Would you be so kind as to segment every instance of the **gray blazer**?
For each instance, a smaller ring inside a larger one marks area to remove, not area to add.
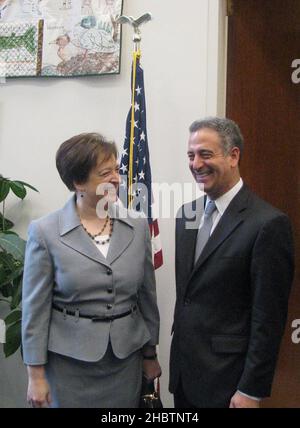
[[[113,205],[111,214],[116,217],[107,258],[102,255],[91,239],[82,228],[75,207],[75,197],[67,202],[64,208],[31,223],[26,250],[23,285],[23,314],[22,327],[23,357],[25,364],[37,365],[46,363],[48,350],[83,361],[98,361],[104,356],[110,339],[114,355],[123,359],[146,344],[153,345],[158,344],[159,326],[159,316],[156,299],[155,280],[152,262],[152,254],[148,223],[145,218],[135,218],[133,214],[116,204]],[[110,321],[94,322],[90,319],[80,317],[80,313],[89,315],[108,316],[121,314],[133,308],[136,304],[138,309],[128,316]],[[79,316],[67,315],[54,309],[53,304],[69,311],[79,311]]]

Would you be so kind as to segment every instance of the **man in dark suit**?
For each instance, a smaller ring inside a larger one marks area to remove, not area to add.
[[[174,395],[175,407],[258,407],[261,399],[270,395],[272,382],[280,345],[286,321],[289,294],[294,271],[292,234],[289,220],[287,216],[253,194],[240,178],[239,165],[243,149],[243,138],[237,125],[229,119],[211,118],[195,122],[191,125],[188,147],[189,166],[194,178],[207,195],[182,207],[176,219],[176,282],[177,296],[174,318],[170,366],[170,390]]]

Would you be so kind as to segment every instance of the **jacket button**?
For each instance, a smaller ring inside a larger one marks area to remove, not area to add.
[[[107,288],[107,292],[111,294],[113,291],[114,290],[110,287],[111,288]]]
[[[184,305],[187,306],[191,304],[191,300],[189,299],[185,299],[184,301]]]
[[[109,304],[107,304],[107,309],[112,309],[113,305]]]
[[[106,275],[111,275],[112,273],[112,271],[108,269],[106,273],[108,274]]]

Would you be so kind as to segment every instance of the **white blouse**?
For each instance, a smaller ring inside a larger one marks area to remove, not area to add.
[[[97,244],[96,240],[92,241],[94,242],[96,246],[106,259],[107,256],[110,242],[111,241],[109,241],[104,244]],[[104,241],[108,239],[109,237],[109,235],[101,235],[100,237],[101,241]]]

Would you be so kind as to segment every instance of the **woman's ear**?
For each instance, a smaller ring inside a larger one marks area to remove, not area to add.
[[[74,187],[76,192],[82,193],[86,191],[85,190],[84,184],[80,184],[75,182],[73,182]]]

